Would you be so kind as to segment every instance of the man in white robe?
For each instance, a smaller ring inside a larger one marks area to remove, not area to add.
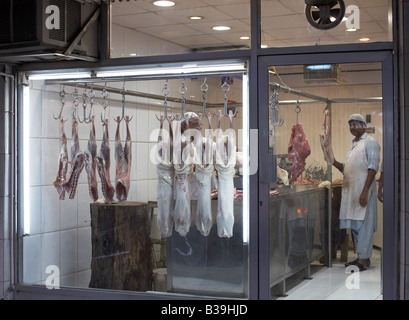
[[[352,114],[348,122],[351,134],[355,137],[352,142],[352,146],[343,164],[334,159],[333,165],[343,173],[344,177],[343,181],[341,207],[340,210],[340,229],[350,228],[353,236],[356,242],[356,250],[359,257],[353,261],[346,263],[345,266],[356,265],[360,271],[364,271],[370,264],[370,259],[372,255],[373,243],[373,235],[377,227],[377,205],[376,201],[377,197],[375,175],[379,169],[380,153],[380,147],[377,141],[366,133],[366,123],[364,117],[359,114]]]

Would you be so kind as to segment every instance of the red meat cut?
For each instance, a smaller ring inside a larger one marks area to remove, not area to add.
[[[305,163],[306,165],[305,159],[310,155],[311,151],[310,147],[307,140],[301,124],[294,124],[292,128],[291,136],[288,148],[288,158],[292,163],[291,169],[290,169],[293,181],[296,181],[297,179],[302,173],[305,169]]]

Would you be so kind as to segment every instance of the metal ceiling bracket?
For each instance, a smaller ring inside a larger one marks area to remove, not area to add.
[[[89,29],[92,24],[99,18],[101,11],[101,4],[95,11],[85,25],[72,42],[68,47],[64,53],[64,55],[70,56],[71,55],[74,48],[82,38]]]

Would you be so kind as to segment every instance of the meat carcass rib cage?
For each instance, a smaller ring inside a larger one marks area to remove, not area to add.
[[[304,170],[305,170],[306,158],[310,155],[311,151],[309,144],[307,140],[301,124],[298,123],[293,125],[292,129],[291,136],[288,148],[288,160],[292,161],[292,165],[290,169],[293,181],[297,180]]]
[[[97,152],[97,148],[95,130],[94,119],[94,115],[91,120],[90,130],[90,134],[87,146],[87,148],[84,153],[86,158],[85,163],[85,169],[87,173],[89,193],[94,202],[98,200],[98,189],[96,173],[96,162],[95,160]]]
[[[78,183],[79,177],[84,167],[86,158],[84,153],[80,150],[78,132],[78,121],[73,120],[72,131],[71,158],[72,156],[72,167],[70,177],[68,181],[64,183],[64,187],[65,191],[69,194],[69,199],[73,199],[75,196]]]
[[[127,199],[130,186],[130,174],[132,158],[132,151],[131,146],[132,146],[130,130],[129,129],[129,116],[125,116],[126,128],[126,139],[124,148],[121,143],[120,134],[120,117],[117,117],[117,129],[115,139],[115,151],[116,167],[115,186],[115,190],[117,198],[120,202]]]
[[[99,174],[101,182],[101,187],[105,202],[112,203],[114,198],[115,190],[111,183],[109,169],[110,171],[110,153],[109,140],[108,123],[108,119],[105,119],[103,126],[103,139],[100,148],[100,152],[96,158],[98,174]]]
[[[60,141],[61,145],[58,163],[58,171],[56,179],[53,184],[57,190],[59,197],[60,201],[65,199],[65,190],[63,185],[64,185],[66,179],[66,175],[68,170],[68,161],[67,140],[66,135],[64,129],[64,121],[62,117],[61,117],[60,121],[61,125],[61,137]]]

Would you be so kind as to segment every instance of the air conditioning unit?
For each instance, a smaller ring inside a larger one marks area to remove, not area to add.
[[[84,34],[80,42],[74,46],[69,47],[87,22],[98,9],[98,5],[90,3],[83,3],[73,0],[2,0],[0,14],[0,61],[19,62],[61,59],[70,55],[64,55],[68,47],[72,56],[82,57],[86,60],[98,57],[98,23],[92,23]]]
[[[307,83],[311,83],[315,82],[320,83],[336,83],[340,84],[345,83],[341,75],[341,70],[339,64],[317,64],[315,65],[304,65],[304,81]]]

